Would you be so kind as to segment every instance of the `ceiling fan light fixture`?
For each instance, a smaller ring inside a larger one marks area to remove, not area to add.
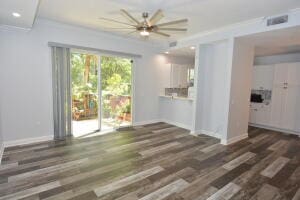
[[[146,39],[151,35],[157,35],[165,37],[171,37],[171,36],[168,32],[166,33],[163,31],[182,32],[186,32],[188,28],[183,28],[169,27],[170,25],[174,26],[175,25],[186,23],[188,22],[188,19],[184,19],[157,24],[164,16],[164,15],[161,9],[157,10],[149,19],[149,13],[146,12],[142,13],[143,22],[138,19],[132,16],[130,13],[123,9],[119,10],[123,16],[126,17],[128,22],[125,22],[117,20],[101,17],[99,18],[102,20],[124,25],[128,26],[128,28],[112,28],[113,30],[118,29],[128,29],[135,30],[128,33],[129,34],[138,33],[143,37]]]
[[[146,30],[145,29],[141,31],[140,34],[142,36],[149,36],[151,34]]]

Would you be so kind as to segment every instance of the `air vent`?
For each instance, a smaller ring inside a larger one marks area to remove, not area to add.
[[[267,24],[267,26],[271,26],[280,24],[287,23],[288,21],[288,15],[284,15],[284,16],[275,17],[275,18],[268,19]]]
[[[175,47],[177,44],[177,42],[175,41],[170,43],[169,42],[169,47]]]

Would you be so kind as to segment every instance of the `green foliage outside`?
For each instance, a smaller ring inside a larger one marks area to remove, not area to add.
[[[121,96],[130,96],[131,92],[131,61],[127,59],[113,57],[103,56],[101,58],[101,82],[103,111],[104,117],[111,117],[112,113],[121,113],[130,112],[131,108],[130,105],[130,101],[121,102],[113,111],[111,105],[111,101],[112,97]],[[97,68],[99,60],[97,56],[78,53],[71,53],[71,59],[72,87],[72,98],[83,102],[84,94],[92,94],[98,97],[98,85]],[[88,77],[88,81],[85,73],[89,70]],[[87,62],[90,64],[87,70]]]
[[[78,100],[82,100],[84,94],[88,93],[97,95],[97,68],[98,64],[97,63],[98,61],[96,56],[92,56],[90,66],[89,81],[86,83],[84,79],[85,65],[87,54],[73,53],[71,55],[71,66],[72,92],[72,97]]]

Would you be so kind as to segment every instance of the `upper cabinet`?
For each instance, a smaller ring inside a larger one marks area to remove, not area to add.
[[[171,81],[170,86],[173,88],[184,88],[189,86],[190,85],[189,80],[189,75],[190,69],[194,69],[191,66],[185,65],[171,64]]]
[[[287,82],[290,87],[295,86],[300,86],[300,63],[289,63],[288,66],[289,70],[288,68]]]
[[[257,90],[272,90],[273,85],[274,71],[274,65],[260,65],[258,66],[254,66],[253,73],[252,89]]]
[[[274,87],[280,87],[284,85],[287,81],[288,73],[288,65],[289,65],[291,64],[284,63],[282,64],[278,64],[274,65],[274,79],[273,83]]]
[[[276,64],[274,67],[275,70],[274,75],[274,86],[280,87],[280,86],[284,85],[295,86],[299,86],[300,84],[300,80],[299,76],[300,72],[300,63],[284,63],[280,64]]]

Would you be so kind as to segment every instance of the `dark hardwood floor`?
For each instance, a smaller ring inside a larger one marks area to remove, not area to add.
[[[181,200],[186,199],[190,200],[213,199],[228,200],[255,199],[268,200],[291,199],[296,200],[300,199],[300,139],[294,136],[251,127],[249,129],[249,139],[227,146],[220,145],[219,140],[205,135],[195,136],[189,135],[187,130],[163,123],[157,123],[148,125],[124,129],[106,135],[80,139],[69,139],[65,141],[51,141],[28,145],[6,148],[0,169],[0,199],[27,199],[36,200],[40,199],[67,200],[121,199],[132,200],[138,199],[147,200],[159,200],[164,199]]]

